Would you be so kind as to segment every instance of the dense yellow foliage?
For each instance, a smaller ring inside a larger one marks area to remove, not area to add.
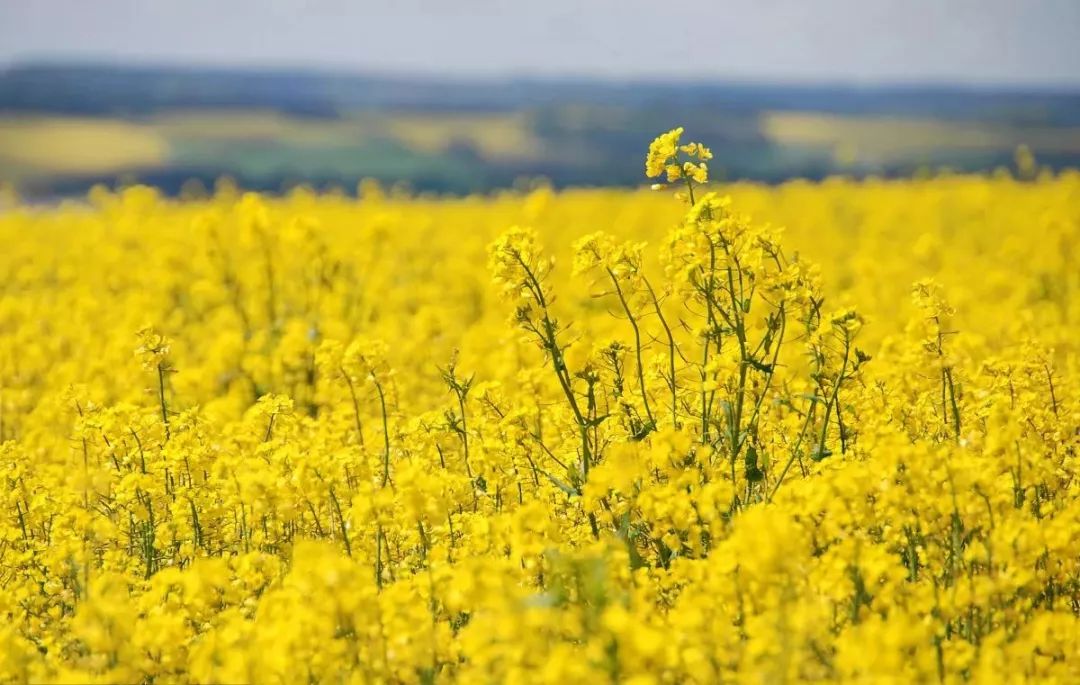
[[[360,200],[298,191],[281,198],[241,195],[225,187],[209,200],[172,201],[141,187],[55,208],[15,208],[0,219],[0,616],[0,680],[17,682],[480,682],[484,683],[1077,682],[1080,678],[1080,485],[1075,484],[1080,421],[1076,332],[1080,321],[1080,177],[943,177],[930,180],[704,187],[708,149],[680,143],[677,130],[653,143],[647,170],[674,184],[657,192],[598,190],[441,200],[388,196],[366,186]]]

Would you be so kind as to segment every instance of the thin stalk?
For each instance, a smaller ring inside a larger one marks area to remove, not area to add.
[[[655,425],[655,420],[649,403],[644,376],[642,356],[642,346],[640,329],[638,323],[627,302],[621,287],[613,270],[606,268],[615,290],[616,294],[631,326],[634,336],[637,367],[637,373],[641,395],[645,411],[650,423]]]
[[[676,348],[673,333],[664,316],[657,296],[648,279],[643,277],[643,281],[649,293],[655,311],[667,338],[668,346],[669,374],[669,383],[671,394],[671,403],[672,423],[675,428],[679,428],[678,417],[677,390],[675,370],[675,364]]]
[[[165,392],[165,370],[162,363],[158,362],[157,367],[158,386],[159,396],[160,410],[167,442],[171,438],[169,418],[167,408]]]
[[[384,442],[383,467],[383,472],[382,487],[385,487],[390,481],[390,439],[389,435],[387,411],[385,396],[382,386],[378,381],[373,379],[380,401]]]

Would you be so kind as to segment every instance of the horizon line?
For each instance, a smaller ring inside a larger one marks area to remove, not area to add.
[[[157,57],[137,62],[122,57],[102,55],[25,54],[0,60],[0,76],[14,71],[37,68],[110,69],[133,71],[151,71],[200,72],[226,74],[324,76],[432,82],[479,84],[526,83],[626,86],[639,85],[681,87],[768,87],[881,91],[928,90],[962,92],[1007,92],[1080,96],[1080,81],[1026,81],[927,76],[900,79],[892,78],[815,77],[806,78],[777,75],[759,76],[697,72],[672,73],[648,72],[618,74],[583,71],[549,71],[533,69],[510,69],[498,71],[449,71],[320,63],[280,62],[206,61]]]

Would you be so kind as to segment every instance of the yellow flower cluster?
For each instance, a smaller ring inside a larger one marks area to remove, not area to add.
[[[675,130],[652,143],[646,171],[679,182],[683,205],[665,193],[610,190],[535,191],[456,199],[409,197],[364,186],[359,199],[298,189],[281,198],[242,194],[225,184],[210,198],[171,200],[141,186],[51,208],[16,206],[0,215],[0,669],[0,682],[447,683],[1079,682],[1080,678],[1080,346],[1080,174],[970,177],[702,187],[711,153]]]
[[[694,142],[679,145],[684,130],[681,126],[657,137],[650,145],[646,160],[646,175],[651,178],[666,174],[666,178],[669,183],[682,179],[686,181],[692,193],[692,182],[705,183],[708,179],[707,161],[713,158],[711,150],[702,144]],[[653,186],[657,189],[663,186]]]

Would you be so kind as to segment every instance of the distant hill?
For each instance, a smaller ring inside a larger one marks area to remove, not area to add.
[[[16,65],[0,72],[0,110],[49,112],[90,115],[135,115],[179,108],[258,108],[299,115],[330,116],[357,109],[393,109],[506,111],[550,105],[597,105],[634,108],[670,107],[675,108],[705,107],[746,111],[811,111],[837,114],[924,117],[990,122],[1080,125],[1080,93],[1027,89],[994,89],[948,86],[761,85],[738,83],[521,79],[490,80],[448,80],[422,76],[396,77],[329,71],[282,71],[102,65],[41,64]]]
[[[16,183],[32,194],[80,192],[92,182],[152,181],[174,192],[188,177],[208,181],[226,173],[255,188],[274,189],[297,182],[351,186],[361,177],[370,176],[431,191],[470,192],[508,185],[520,176],[545,176],[556,184],[639,184],[642,146],[659,132],[678,124],[716,148],[715,171],[727,177],[777,181],[796,176],[819,177],[830,174],[907,174],[925,166],[977,171],[1010,164],[1017,144],[1028,144],[1041,163],[1053,168],[1080,166],[1080,92],[935,86],[760,85],[733,83],[521,79],[461,80],[313,71],[265,71],[41,63],[19,65],[0,71],[0,179]],[[108,138],[107,149],[94,148]]]

